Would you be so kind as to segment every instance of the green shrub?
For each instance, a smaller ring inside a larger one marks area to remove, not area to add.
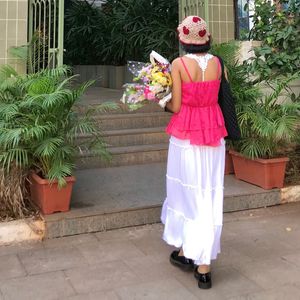
[[[285,78],[281,76],[269,83],[269,88],[271,92],[262,93],[260,86],[251,79],[248,69],[238,63],[239,42],[230,42],[212,46],[212,53],[222,57],[228,71],[228,76],[232,91],[235,98],[238,120],[242,135],[242,140],[231,143],[230,147],[232,147],[246,156],[253,158],[262,157],[267,158],[276,156],[285,147],[290,143],[295,142],[299,135],[300,117],[300,97],[297,97],[289,88],[289,83],[298,78],[297,74]],[[278,99],[280,95],[285,97],[283,103],[279,103]]]
[[[9,174],[11,168],[19,168],[25,171],[33,168],[43,177],[51,181],[58,180],[59,186],[63,186],[65,182],[65,177],[73,174],[75,166],[75,161],[78,154],[87,148],[104,158],[109,158],[109,154],[106,150],[105,144],[98,129],[91,116],[93,109],[105,110],[111,108],[115,108],[115,104],[103,104],[96,108],[87,109],[85,113],[79,115],[77,106],[82,95],[93,82],[88,82],[76,88],[70,85],[73,77],[69,75],[70,69],[64,66],[55,69],[45,70],[33,74],[19,75],[9,66],[1,68],[0,77],[0,167]],[[79,134],[89,134],[91,139],[80,144],[77,143],[76,138]]]
[[[178,54],[178,43],[176,31],[178,24],[178,1],[174,0],[165,1],[157,0],[153,1],[143,0],[138,1],[132,0],[108,0],[101,10],[85,1],[73,0],[66,12],[66,35],[65,42],[67,62],[73,64],[103,64],[121,65],[126,64],[127,60],[148,61],[150,51],[155,50],[172,61]]]
[[[254,25],[250,33],[250,38],[261,41],[261,46],[254,48],[255,56],[252,61],[249,68],[250,72],[258,76],[258,80],[267,80],[276,78],[279,75],[287,75],[299,72],[300,66],[300,2],[297,0],[280,0],[272,2],[267,0],[254,0],[254,10],[253,21]]]

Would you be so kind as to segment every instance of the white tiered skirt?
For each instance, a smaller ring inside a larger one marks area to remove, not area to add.
[[[179,248],[182,247],[185,257],[192,259],[198,265],[209,265],[213,259],[217,258],[218,253],[220,253],[220,243],[223,219],[223,200],[224,178],[225,154],[225,142],[222,138],[221,145],[217,147],[191,145],[189,140],[181,140],[171,136],[169,146],[167,170],[167,196],[163,205],[161,218],[164,228],[163,239],[169,244]]]

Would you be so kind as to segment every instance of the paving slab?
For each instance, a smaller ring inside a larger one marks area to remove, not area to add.
[[[2,279],[6,279],[24,276],[27,275],[27,274],[19,259],[17,255],[6,255],[1,257],[0,280]]]
[[[106,291],[102,291],[100,292],[96,292],[87,294],[83,294],[70,297],[66,298],[66,300],[120,300],[120,298],[114,291],[104,292]]]
[[[114,289],[117,287],[121,287],[126,285],[135,284],[139,282],[139,278],[130,270],[127,267],[124,262],[120,260],[116,260],[108,262],[80,268],[80,270],[76,269],[66,270],[65,272],[68,279],[72,284],[77,293],[87,294],[87,293],[99,291],[104,291],[108,289]]]
[[[254,262],[250,264],[245,264],[242,266],[236,266],[236,269],[242,274],[254,282],[259,286],[264,289],[267,287],[270,288],[275,288],[280,286],[289,284],[294,285],[300,284],[300,268],[282,259],[280,254],[278,254],[277,257],[273,257],[269,259],[265,258],[259,258]],[[273,249],[271,247],[268,252],[273,253]],[[279,245],[277,249],[281,248]]]
[[[187,289],[177,280],[173,278],[163,280],[153,281],[123,287],[123,288],[116,289],[116,293],[120,296],[120,299],[125,300],[138,300],[142,299],[149,300],[166,299],[183,300],[181,299],[190,300],[197,300],[198,298],[194,295]]]
[[[27,300],[51,300],[64,299],[69,296],[74,295],[75,293],[71,285],[70,285],[63,272],[52,272],[43,274],[12,279],[0,281],[0,289],[3,293],[4,299]]]
[[[47,272],[63,270],[83,266],[87,264],[86,260],[79,250],[74,247],[70,246],[69,247],[49,249],[42,249],[33,251],[23,252],[18,255],[20,259],[28,274],[37,274]],[[66,252],[68,254],[66,257]]]
[[[28,241],[24,242],[9,244],[1,246],[0,247],[0,261],[2,256],[8,255],[25,252],[31,250],[43,249],[43,244],[39,241],[32,241],[26,242]]]
[[[246,300],[300,299],[300,249],[294,240],[299,240],[300,227],[300,202],[283,205],[224,214],[224,222],[220,255],[217,260],[212,262],[213,287],[209,290],[200,290],[192,273],[183,272],[169,263],[169,255],[174,248],[166,244],[162,239],[163,224],[155,224],[126,228],[90,234],[65,237],[13,248],[14,254],[8,254],[6,248],[0,259],[0,273],[7,277],[0,279],[0,299],[18,300],[23,299],[37,300],[46,299],[64,300],[99,299],[103,300],[152,299],[166,300],[173,299]],[[20,257],[20,263],[25,268],[21,272],[16,257]],[[76,265],[77,257],[82,257],[80,264]],[[291,229],[286,231],[287,225]],[[0,246],[0,254],[3,247]],[[6,269],[12,266],[12,270]]]
[[[115,240],[113,241],[109,241],[103,242],[105,241],[77,245],[77,248],[81,254],[86,260],[90,264],[92,265],[97,263],[113,261],[117,259],[122,259],[125,255],[127,259],[134,258],[140,258],[146,256],[143,252],[130,241],[121,241]]]
[[[300,292],[299,288],[296,287],[292,285],[287,285],[285,286],[281,286],[275,289],[259,292],[252,293],[230,298],[227,299],[230,300],[280,300],[284,299],[295,300],[299,300],[299,296]]]
[[[208,299],[212,300],[219,299],[221,300],[247,293],[261,291],[263,291],[263,289],[250,279],[245,276],[230,266],[216,268],[215,266],[212,271],[212,276],[213,280],[212,284],[212,288],[204,291],[198,288],[197,283],[195,279],[192,274],[186,274],[182,272],[177,272],[174,274],[175,278],[179,281],[192,293],[200,300]]]

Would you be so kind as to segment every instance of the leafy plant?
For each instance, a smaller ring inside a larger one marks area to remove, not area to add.
[[[151,50],[155,50],[171,60],[178,55],[178,43],[176,35],[176,30],[178,23],[178,4],[177,0],[165,1],[156,0],[152,1],[144,0],[139,1],[131,0],[108,0],[101,9],[85,1],[73,0],[66,13],[66,37],[65,42],[67,51],[66,55],[69,63],[76,64],[104,64],[121,65],[126,64],[127,60],[147,61]]]
[[[281,76],[268,85],[272,93],[267,94],[262,92],[260,86],[252,81],[246,67],[238,63],[239,42],[231,42],[212,46],[212,53],[222,57],[226,66],[228,72],[228,76],[232,91],[236,101],[236,108],[242,135],[242,140],[235,142],[231,146],[246,156],[251,158],[276,156],[286,144],[296,140],[299,133],[297,129],[300,125],[300,96],[297,97],[289,88],[289,83],[300,76],[296,74],[287,78]],[[285,97],[283,104],[278,101],[278,96]]]
[[[232,92],[235,98],[236,104],[236,108],[238,113],[243,110],[247,108],[248,104],[252,103],[256,103],[257,100],[261,95],[258,85],[254,85],[249,75],[248,70],[244,66],[239,63],[239,58],[240,42],[233,41],[231,42],[218,44],[213,46],[211,51],[214,55],[218,55],[223,59],[227,72]]]
[[[287,144],[293,142],[298,136],[298,129],[300,125],[300,106],[299,99],[291,99],[291,93],[286,93],[283,103],[278,103],[278,98],[288,86],[291,81],[295,80],[296,76],[292,76],[287,79],[281,79],[273,82],[269,85],[272,90],[270,94],[263,95],[255,101],[246,105],[240,104],[239,107],[238,117],[243,139],[235,144],[235,148],[244,155],[253,158],[268,158],[276,156]]]
[[[65,38],[64,42],[66,50],[65,57],[65,62],[68,64],[102,64],[104,63],[102,55],[98,51],[94,51],[98,45],[103,45],[103,37],[107,26],[104,14],[100,10],[100,9],[94,6],[87,1],[75,1],[77,0],[69,2],[65,13]]]
[[[271,2],[267,0],[254,0],[253,28],[250,33],[250,38],[261,41],[261,46],[254,48],[255,55],[249,68],[252,73],[258,75],[258,80],[269,80],[275,78],[279,75],[287,75],[299,72],[300,66],[300,40],[299,36],[300,32],[300,2],[296,0],[280,0]]]
[[[105,144],[98,129],[92,119],[92,114],[95,109],[101,110],[114,109],[116,104],[105,103],[95,108],[89,108],[80,117],[78,110],[79,101],[84,92],[94,82],[88,82],[78,87],[71,86],[74,76],[70,76],[70,69],[65,66],[42,71],[32,74],[18,75],[10,66],[4,66],[0,73],[0,166],[8,175],[14,166],[23,170],[36,169],[42,177],[53,181],[57,179],[60,187],[65,184],[65,177],[71,175],[74,171],[76,158],[79,152],[83,151],[86,147],[103,158],[109,158],[109,154],[106,149]],[[78,145],[75,138],[80,134],[88,134],[93,138]]]

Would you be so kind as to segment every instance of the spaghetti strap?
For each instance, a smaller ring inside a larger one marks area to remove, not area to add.
[[[185,64],[183,59],[182,58],[181,56],[180,59],[188,76],[191,82],[193,82],[193,81],[189,72],[186,66],[186,64]]]

